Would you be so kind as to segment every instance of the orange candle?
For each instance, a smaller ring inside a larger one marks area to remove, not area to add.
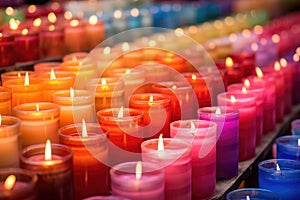
[[[59,71],[60,69],[60,62],[40,62],[42,63],[38,63],[34,65],[34,72],[38,75],[43,74],[41,73],[50,72],[53,68],[55,71]]]
[[[86,52],[76,52],[68,54],[64,56],[63,57],[63,62],[73,61],[76,62],[76,61],[80,62],[84,61],[84,60],[88,55],[88,53]]]
[[[92,15],[89,19],[88,23],[85,26],[85,34],[87,39],[87,43],[88,49],[92,49],[94,48],[104,40],[105,31],[104,30],[104,21],[98,21],[97,17],[96,15]]]
[[[1,74],[2,86],[7,80],[20,79],[24,79],[27,72],[29,76],[29,78],[34,78],[38,75],[35,72],[31,71],[12,71],[10,72],[6,72]]]
[[[85,35],[83,23],[76,19],[72,19],[74,20],[71,20],[68,26],[66,26],[64,31],[65,45],[67,52],[83,51],[86,50],[86,35]]]
[[[11,89],[3,87],[0,87],[0,114],[3,115],[11,115],[11,98],[12,96]]]

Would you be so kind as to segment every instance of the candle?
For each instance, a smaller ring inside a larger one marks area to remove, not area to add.
[[[75,199],[82,199],[88,197],[92,195],[109,195],[109,185],[108,178],[109,180],[108,155],[108,143],[106,135],[110,132],[107,130],[102,130],[99,124],[91,123],[85,123],[84,118],[82,124],[78,123],[69,125],[63,127],[58,130],[58,133],[60,137],[60,143],[68,146],[72,148],[73,152],[73,171],[74,195]]]
[[[218,95],[218,106],[231,106],[239,110],[239,161],[248,160],[255,156],[256,138],[256,102],[257,98],[251,94],[247,94],[240,92],[234,91],[236,92],[230,92],[222,93]]]
[[[60,71],[60,62],[40,62],[42,63],[38,63],[33,66],[35,74],[39,75],[44,73],[47,72],[51,72],[52,68],[53,69],[56,71]]]
[[[11,98],[12,96],[11,89],[3,87],[0,86],[0,114],[3,115],[11,115]]]
[[[104,21],[98,21],[97,17],[96,15],[92,15],[89,19],[88,23],[86,24],[84,28],[85,30],[85,34],[87,38],[87,45],[90,50],[94,48],[104,40],[105,33],[104,32]]]
[[[19,167],[18,151],[19,151],[20,124],[21,122],[18,118],[10,116],[6,116],[0,115],[0,155],[1,159],[0,168]]]
[[[235,62],[240,64],[241,68],[244,73],[244,76],[248,76],[252,74],[254,74],[253,73],[255,69],[255,53],[251,53],[243,52],[239,54],[231,54],[230,56],[233,60]]]
[[[243,75],[243,71],[241,69],[239,64],[238,63],[234,63],[231,57],[228,57],[224,60],[216,62],[217,67],[220,69],[226,69],[227,73],[228,80],[228,84],[239,83],[242,81]]]
[[[21,134],[20,140],[21,138],[22,147],[26,147],[30,145],[35,144],[44,143],[47,139],[51,139],[55,144],[59,142],[57,131],[59,129],[60,111],[60,107],[55,104],[47,102],[39,102],[37,103],[31,103],[21,104],[13,108],[14,115],[20,119],[21,119],[21,124],[20,128]]]
[[[255,199],[274,200],[280,200],[281,198],[275,193],[269,190],[256,188],[242,188],[244,189],[239,189],[229,192],[226,197],[227,199],[228,200],[232,200],[243,199],[248,200]]]
[[[285,89],[284,87],[285,92],[284,97],[284,114],[288,114],[291,112],[292,108],[292,80],[292,70],[293,65],[289,64],[286,60],[287,59],[281,58],[280,61],[281,70],[283,73],[284,77],[284,81]]]
[[[64,90],[68,90],[71,86],[72,88],[75,80],[75,76],[74,74],[70,72],[66,72],[62,71],[54,72],[54,69],[52,68],[51,72],[46,72],[38,76],[38,80],[39,78],[43,84],[43,101],[47,102],[51,102],[52,96],[53,93],[57,91]]]
[[[89,54],[86,52],[73,52],[75,53],[70,53],[66,55],[63,56],[63,62],[74,61],[74,62],[79,61],[77,62],[82,62],[87,58]]]
[[[36,191],[35,189],[37,181],[38,178],[36,174],[27,170],[13,168],[9,169],[1,169],[0,172],[0,198],[3,199],[11,200],[20,199],[25,199],[32,200],[36,199]]]
[[[256,146],[260,145],[261,143],[262,138],[263,134],[263,116],[264,96],[264,89],[262,84],[256,83],[250,83],[246,78],[244,84],[240,83],[234,84],[232,84],[227,87],[227,91],[231,92],[238,91],[243,91],[241,92],[246,93],[252,94],[257,97],[256,106]]]
[[[130,97],[129,103],[129,107],[141,110],[144,112],[144,122],[143,126],[144,132],[144,140],[151,138],[157,138],[160,133],[163,133],[164,137],[169,137],[170,133],[170,128],[169,126],[172,118],[171,113],[171,101],[169,96],[163,94],[153,93],[144,93],[140,94],[135,94]]]
[[[299,85],[300,83],[300,66],[299,62],[300,58],[298,54],[296,52],[293,57],[293,62],[291,64],[293,65],[292,70],[293,75],[292,77],[293,89],[292,93],[293,99],[293,104],[298,104],[300,101],[300,95],[297,89],[297,85]]]
[[[232,107],[227,106],[225,107],[206,107],[198,109],[198,116],[200,120],[204,120],[211,121],[217,123],[217,133],[216,138],[217,136],[216,159],[216,175],[217,179],[228,179],[233,177],[238,174],[238,146],[239,124],[239,114],[238,110]]]
[[[167,138],[162,139],[161,134],[160,139],[154,139],[148,140],[143,142],[141,146],[142,150],[142,160],[145,162],[152,162],[158,164],[164,171],[164,179],[165,187],[164,194],[164,199],[168,200],[181,199],[192,199],[192,189],[191,176],[192,172],[191,159],[191,154],[190,145],[186,142],[175,139]]]
[[[159,53],[156,57],[155,60],[160,63],[169,67],[181,73],[185,71],[187,65],[186,64],[186,60],[180,56],[179,55],[168,52],[161,52],[163,53]]]
[[[44,13],[44,11],[42,7],[40,6],[32,5],[28,5],[30,6],[27,6],[25,13],[25,18],[28,19],[35,19],[42,16]]]
[[[110,131],[108,137],[111,143],[110,146],[110,166],[126,161],[131,157],[129,156],[133,156],[137,159],[141,159],[139,154],[132,154],[141,152],[141,148],[140,146],[143,140],[143,130],[141,127],[144,119],[143,112],[139,110],[121,107],[120,109],[116,108],[107,109],[101,110],[97,112],[97,116],[100,126],[107,127]]]
[[[121,58],[124,66],[122,67],[131,68],[132,68],[139,64],[143,59],[144,55],[143,54],[143,49],[141,49],[137,47],[131,45],[127,42],[125,42],[121,44],[116,46],[115,48],[120,48],[121,50]]]
[[[169,81],[171,82],[163,82],[153,85],[153,91],[159,93],[164,94],[170,96],[171,102],[171,108],[172,116],[171,121],[176,121],[182,119],[191,119],[195,116],[195,112],[196,108],[195,107],[196,97],[194,96],[194,92],[192,87],[188,84],[184,82],[173,82]]]
[[[300,135],[300,119],[295,119],[297,120],[293,120],[291,123],[291,131],[293,135]]]
[[[23,81],[24,81],[26,74],[27,73],[28,73],[28,77],[31,78],[36,78],[37,76],[37,74],[35,72],[31,71],[11,71],[7,72],[1,73],[1,76],[2,86],[6,81],[16,79],[23,79]]]
[[[0,33],[0,47],[1,51],[0,52],[1,54],[0,67],[10,66],[15,64],[15,47],[14,38],[12,35],[8,35],[3,33]]]
[[[215,192],[216,181],[216,132],[217,124],[213,122],[197,120],[181,120],[170,123],[171,134],[170,132],[171,138],[176,138],[187,142],[191,144],[192,164],[192,193],[193,199],[201,199],[208,198],[213,196]]]
[[[282,159],[275,159],[271,160],[266,160],[259,163],[258,168],[258,175],[259,187],[261,188],[270,190],[279,195],[281,199],[285,199],[289,200],[296,199],[299,197],[298,187],[296,187],[300,185],[300,162],[298,161]]]
[[[3,83],[3,86],[11,89],[12,93],[12,108],[20,104],[34,102],[41,102],[43,97],[43,93],[42,89],[43,87],[39,80],[35,79],[29,79],[28,74],[27,72],[25,78],[26,79],[16,79],[7,81]]]
[[[137,162],[128,162],[113,166],[111,170],[110,169],[112,194],[115,195],[124,197],[129,198],[133,200],[146,200],[151,199],[164,200],[164,174],[162,169],[157,165],[153,163],[147,162],[143,162],[139,161]]]
[[[300,161],[300,137],[298,136],[282,136],[276,139],[277,158],[278,159],[287,159],[296,160]]]
[[[64,34],[66,51],[69,52],[79,51],[83,51],[86,50],[86,38],[83,23],[76,19],[74,19],[70,21],[69,25],[65,27]]]
[[[96,79],[91,79],[88,83],[86,87],[89,90],[94,94],[95,98],[95,107],[96,111],[97,111],[108,108],[117,108],[123,106],[124,99],[124,85],[123,81],[116,78],[106,77],[102,77],[104,78]]]
[[[27,147],[23,149],[20,155],[21,168],[32,171],[38,175],[37,188],[37,199],[53,200],[54,199],[73,199],[73,184],[72,177],[73,175],[72,170],[73,168],[72,163],[73,153],[72,149],[66,146],[58,144],[51,144],[49,140],[46,145],[42,144],[32,145]]]
[[[87,123],[88,122],[94,122],[95,116],[93,115],[94,111],[94,98],[89,90],[73,90],[71,87],[70,90],[60,91],[53,93],[52,98],[52,102],[59,105],[60,107],[60,127],[67,125],[76,123],[81,122],[82,119],[85,119]]]

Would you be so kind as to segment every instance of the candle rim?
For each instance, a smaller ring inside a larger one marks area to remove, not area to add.
[[[150,97],[153,96],[153,102],[151,102],[152,105],[157,104],[167,104],[169,105],[171,101],[169,96],[164,94],[158,93],[137,93],[139,94],[134,94],[130,96],[130,102],[134,102],[134,104],[138,104],[141,105],[146,104],[148,105]],[[145,97],[141,99],[140,99],[141,97]],[[160,99],[155,99],[155,98],[159,98]]]
[[[234,107],[230,106],[214,106],[212,107],[203,107],[198,109],[198,114],[200,115],[201,113],[206,114],[213,115],[211,116],[218,117],[222,117],[223,115],[224,119],[226,117],[238,118],[239,116],[239,110]],[[216,114],[216,111],[219,107],[220,109],[221,113],[220,114]],[[230,112],[226,112],[227,110]],[[223,111],[224,111],[225,109],[225,113]]]
[[[251,198],[250,199],[253,197],[257,197],[257,196],[259,193],[260,192],[267,193],[269,197],[270,196],[272,195],[272,199],[277,200],[281,199],[280,198],[276,193],[270,190],[261,188],[244,188],[240,189],[237,189],[232,191],[227,194],[227,198],[230,199],[232,198],[230,197],[236,197],[233,195],[239,195],[237,194],[241,193],[241,195],[246,196],[246,195],[250,195]],[[245,194],[245,192],[248,192],[249,190],[249,193]],[[253,196],[254,194],[255,196]]]
[[[179,92],[185,92],[187,90],[191,92],[193,92],[193,89],[190,84],[187,83],[182,81],[166,81],[164,82],[154,83],[152,86],[153,89],[157,89],[159,91],[168,91],[173,92],[174,90],[174,93]],[[177,86],[176,87],[176,89],[172,89],[173,85]]]
[[[296,135],[285,135],[287,136],[282,136],[277,138],[276,140],[276,144],[282,147],[283,148],[287,147],[285,148],[291,149],[297,152],[299,149],[300,151],[300,146],[298,146],[298,141],[300,138],[300,136]],[[294,140],[296,145],[289,144],[291,143],[289,142],[294,142]]]
[[[21,124],[21,120],[19,118],[12,116],[1,115],[1,122],[2,126],[0,126],[0,138],[4,138],[10,136],[14,136],[19,134],[19,128]],[[5,123],[9,120],[12,120],[12,123],[10,124]],[[5,129],[7,131],[2,131],[3,128],[3,130]]]
[[[258,165],[259,170],[261,170],[268,173],[273,172],[275,172],[279,173],[276,170],[276,164],[279,164],[280,166],[280,173],[288,174],[292,175],[296,172],[300,174],[300,162],[295,160],[285,159],[268,159],[270,160],[265,160],[260,162]],[[298,169],[291,169],[293,168],[286,169],[286,165],[284,168],[283,165],[279,163],[282,162],[286,162],[290,164],[294,164],[298,166]],[[266,168],[264,165],[269,163],[274,165],[274,167],[270,168]]]
[[[219,98],[226,101],[226,102],[231,100],[230,99],[231,95],[235,97],[236,101],[236,103],[246,103],[250,101],[254,101],[252,102],[256,103],[257,97],[252,94],[248,93],[246,94],[241,91],[234,91],[232,92],[225,92],[218,94],[218,98]],[[240,96],[237,96],[238,95]]]
[[[106,109],[98,110],[96,114],[99,120],[109,121],[124,122],[131,120],[142,119],[143,119],[144,113],[142,110],[131,108],[123,108],[124,111],[123,116],[122,118],[118,118],[118,113],[120,109],[121,108],[108,108]],[[129,115],[130,113],[130,111],[136,113],[133,115]],[[107,113],[106,114],[106,115],[103,114]],[[110,114],[111,112],[112,114],[112,115]],[[107,115],[108,113],[109,115],[109,116]],[[125,114],[127,115],[124,115]]]

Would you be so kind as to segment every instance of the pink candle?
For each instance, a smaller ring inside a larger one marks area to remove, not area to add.
[[[143,142],[141,146],[142,148],[142,160],[146,162],[153,162],[157,164],[164,169],[165,195],[165,200],[173,200],[192,199],[191,173],[192,175],[191,157],[191,153],[190,144],[180,140],[167,138],[164,139],[160,138],[162,140],[154,139],[148,140]]]
[[[94,48],[101,43],[104,39],[105,34],[104,27],[104,21],[98,21],[97,17],[96,15],[92,15],[89,19],[88,23],[86,24],[84,28],[85,30],[85,34],[87,38],[87,45],[90,50]]]
[[[72,19],[74,20],[71,20],[68,26],[66,26],[64,31],[65,45],[67,52],[82,51],[86,50],[86,41],[87,37],[85,34],[84,27],[82,23],[78,20],[76,19]]]
[[[192,144],[191,150],[192,156],[192,193],[193,199],[206,199],[213,196],[215,192],[216,180],[216,132],[217,124],[213,122],[206,121],[200,120],[182,120],[180,121],[176,121],[171,123],[171,137],[186,141]]]
[[[248,160],[255,156],[256,140],[256,104],[257,98],[251,94],[245,94],[241,92],[236,91],[234,92],[228,92],[222,93],[218,95],[218,106],[230,106],[235,108],[239,110],[239,161]]]
[[[289,114],[292,110],[292,81],[293,83],[292,76],[293,64],[287,62],[286,59],[282,58],[280,59],[281,71],[283,72],[284,76],[285,89],[284,106],[284,112],[285,114]]]

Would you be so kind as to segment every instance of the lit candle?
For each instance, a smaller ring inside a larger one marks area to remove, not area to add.
[[[256,140],[256,102],[257,98],[251,94],[247,94],[240,92],[236,91],[234,92],[230,92],[222,93],[218,95],[218,106],[231,106],[239,110],[239,161],[248,160],[255,156]]]
[[[89,54],[86,52],[73,52],[75,53],[70,53],[66,55],[63,56],[63,62],[74,61],[82,62],[87,58]]]
[[[242,53],[232,54],[230,56],[233,60],[235,62],[239,63],[241,68],[244,73],[244,76],[249,76],[254,73],[255,67],[255,53],[251,53],[243,52]]]
[[[192,195],[194,199],[201,199],[208,198],[213,196],[215,192],[216,180],[216,134],[217,124],[213,122],[197,120],[181,120],[172,122],[170,126],[171,132],[170,134],[172,138],[183,140],[191,144],[192,164]]]
[[[129,198],[133,200],[146,200],[151,199],[164,200],[164,174],[162,169],[157,165],[153,163],[137,161],[138,162],[128,162],[117,165],[112,167],[110,171],[111,177],[111,182],[112,194],[118,196]]]
[[[37,74],[35,72],[31,71],[9,71],[11,72],[7,72],[1,73],[1,78],[2,86],[6,81],[16,79],[22,79],[24,81],[26,74],[27,73],[28,73],[28,77],[31,78],[36,78],[37,76]]]
[[[294,199],[298,199],[299,195],[298,187],[296,187],[300,185],[300,162],[298,161],[283,159],[276,159],[272,160],[266,160],[259,163],[258,168],[258,177],[259,187],[265,189],[270,190],[279,195],[283,199],[291,200]]]
[[[278,159],[287,159],[296,160],[300,161],[300,136],[292,136],[288,135],[290,136],[282,136],[276,139],[277,158]]]
[[[83,24],[78,20],[76,19],[72,19],[74,20],[71,20],[68,26],[66,26],[64,31],[65,45],[67,52],[82,51],[86,50],[86,38]]]
[[[72,181],[73,174],[72,169],[73,171],[72,161],[73,157],[73,153],[72,149],[66,146],[58,144],[51,144],[49,140],[45,144],[41,144],[33,145],[27,147],[23,149],[20,155],[21,164],[21,168],[32,171],[38,175],[37,188],[37,199],[53,200],[54,199],[73,199],[73,179]]]
[[[53,69],[56,71],[60,71],[60,62],[40,62],[42,63],[38,63],[33,66],[35,74],[39,75],[44,73],[47,72],[51,72],[52,68]]]
[[[281,198],[275,193],[269,190],[256,188],[242,188],[244,189],[239,189],[229,192],[226,196],[227,200],[245,199],[246,200],[256,199],[273,200],[280,200]]]
[[[12,94],[11,89],[3,87],[0,86],[0,114],[3,115],[11,115],[11,100]]]
[[[73,152],[73,178],[75,195],[75,199],[82,199],[88,197],[92,195],[109,195],[109,186],[108,149],[108,141],[106,136],[110,131],[101,129],[100,124],[90,123],[85,123],[84,118],[81,123],[74,124],[65,126],[59,129],[58,133],[60,137],[60,143],[68,146],[72,148]]]
[[[293,61],[291,63],[293,67],[292,68],[293,78],[292,76],[293,82],[292,80],[293,84],[292,89],[293,89],[292,93],[293,99],[293,104],[298,104],[300,101],[300,93],[298,91],[297,87],[300,83],[300,66],[299,62],[300,58],[300,48],[296,48],[299,49],[299,53],[295,53],[293,56]]]
[[[89,90],[75,90],[71,88],[69,89],[71,90],[60,91],[53,93],[52,98],[52,102],[59,105],[60,107],[60,127],[67,125],[76,123],[81,122],[81,119],[85,119],[88,122],[94,122],[95,120],[95,116],[91,113],[94,113],[94,98]]]
[[[226,59],[215,63],[219,69],[226,69],[227,72],[228,84],[239,83],[241,82],[244,74],[242,70],[241,69],[240,65],[238,63],[234,63],[231,57],[227,57]]]
[[[0,115],[0,155],[1,159],[0,168],[20,167],[19,166],[18,152],[19,150],[20,125],[21,121],[18,118],[10,116],[6,116]]]
[[[35,144],[44,143],[47,139],[51,139],[55,144],[59,142],[57,131],[59,129],[60,111],[60,107],[56,104],[45,102],[40,102],[38,103],[31,103],[21,104],[13,108],[14,115],[21,119],[21,125],[20,129],[21,133],[21,139],[22,147],[26,147],[30,145]]]
[[[8,35],[3,33],[0,33],[0,42],[1,54],[2,58],[0,61],[0,67],[10,66],[15,64],[15,47],[14,38],[12,35]]]
[[[294,65],[293,66],[290,62],[289,64],[286,59],[282,58],[280,60],[281,71],[283,72],[284,78],[284,88],[285,92],[284,96],[284,112],[285,114],[289,114],[292,110],[292,89],[293,85],[292,74],[293,76],[292,72]]]
[[[141,144],[142,150],[142,160],[146,162],[153,162],[157,164],[164,169],[164,173],[165,193],[164,199],[168,200],[179,199],[192,199],[192,174],[191,153],[190,144],[180,140],[168,138],[163,139],[161,134],[160,139],[153,139],[145,141]]]
[[[16,169],[1,169],[0,172],[0,198],[3,199],[11,200],[20,199],[36,199],[36,186],[37,180],[38,178],[36,174],[27,170],[20,169],[14,168]]]
[[[238,146],[239,124],[239,114],[238,110],[232,107],[227,106],[225,107],[206,107],[198,109],[198,115],[200,120],[212,121],[217,123],[217,133],[216,138],[217,136],[216,159],[216,176],[218,180],[232,178],[238,174]]]
[[[170,133],[170,124],[172,116],[171,115],[171,99],[167,95],[155,93],[143,93],[141,94],[135,94],[131,96],[129,102],[129,106],[132,108],[138,109],[144,112],[144,122],[143,126],[144,132],[144,139],[154,138],[158,137],[160,133],[163,133],[164,137],[169,137]]]
[[[123,42],[120,47],[118,46],[115,47],[117,48],[121,48],[122,55],[121,58],[123,63],[123,67],[130,68],[137,66],[142,60],[144,56],[143,53],[143,49],[139,49],[139,48],[132,45],[127,42]]]
[[[186,60],[180,56],[179,55],[168,52],[163,52],[159,54],[158,54],[155,59],[156,61],[173,69],[179,72],[184,72],[186,68]]]
[[[104,40],[105,33],[104,28],[104,21],[98,21],[97,17],[96,15],[92,15],[89,19],[88,23],[86,24],[84,28],[85,30],[85,34],[87,38],[87,45],[90,50],[94,48]]]
[[[43,11],[42,7],[34,5],[30,5],[26,8],[25,15],[26,19],[34,19],[40,17],[44,14],[44,9]]]

